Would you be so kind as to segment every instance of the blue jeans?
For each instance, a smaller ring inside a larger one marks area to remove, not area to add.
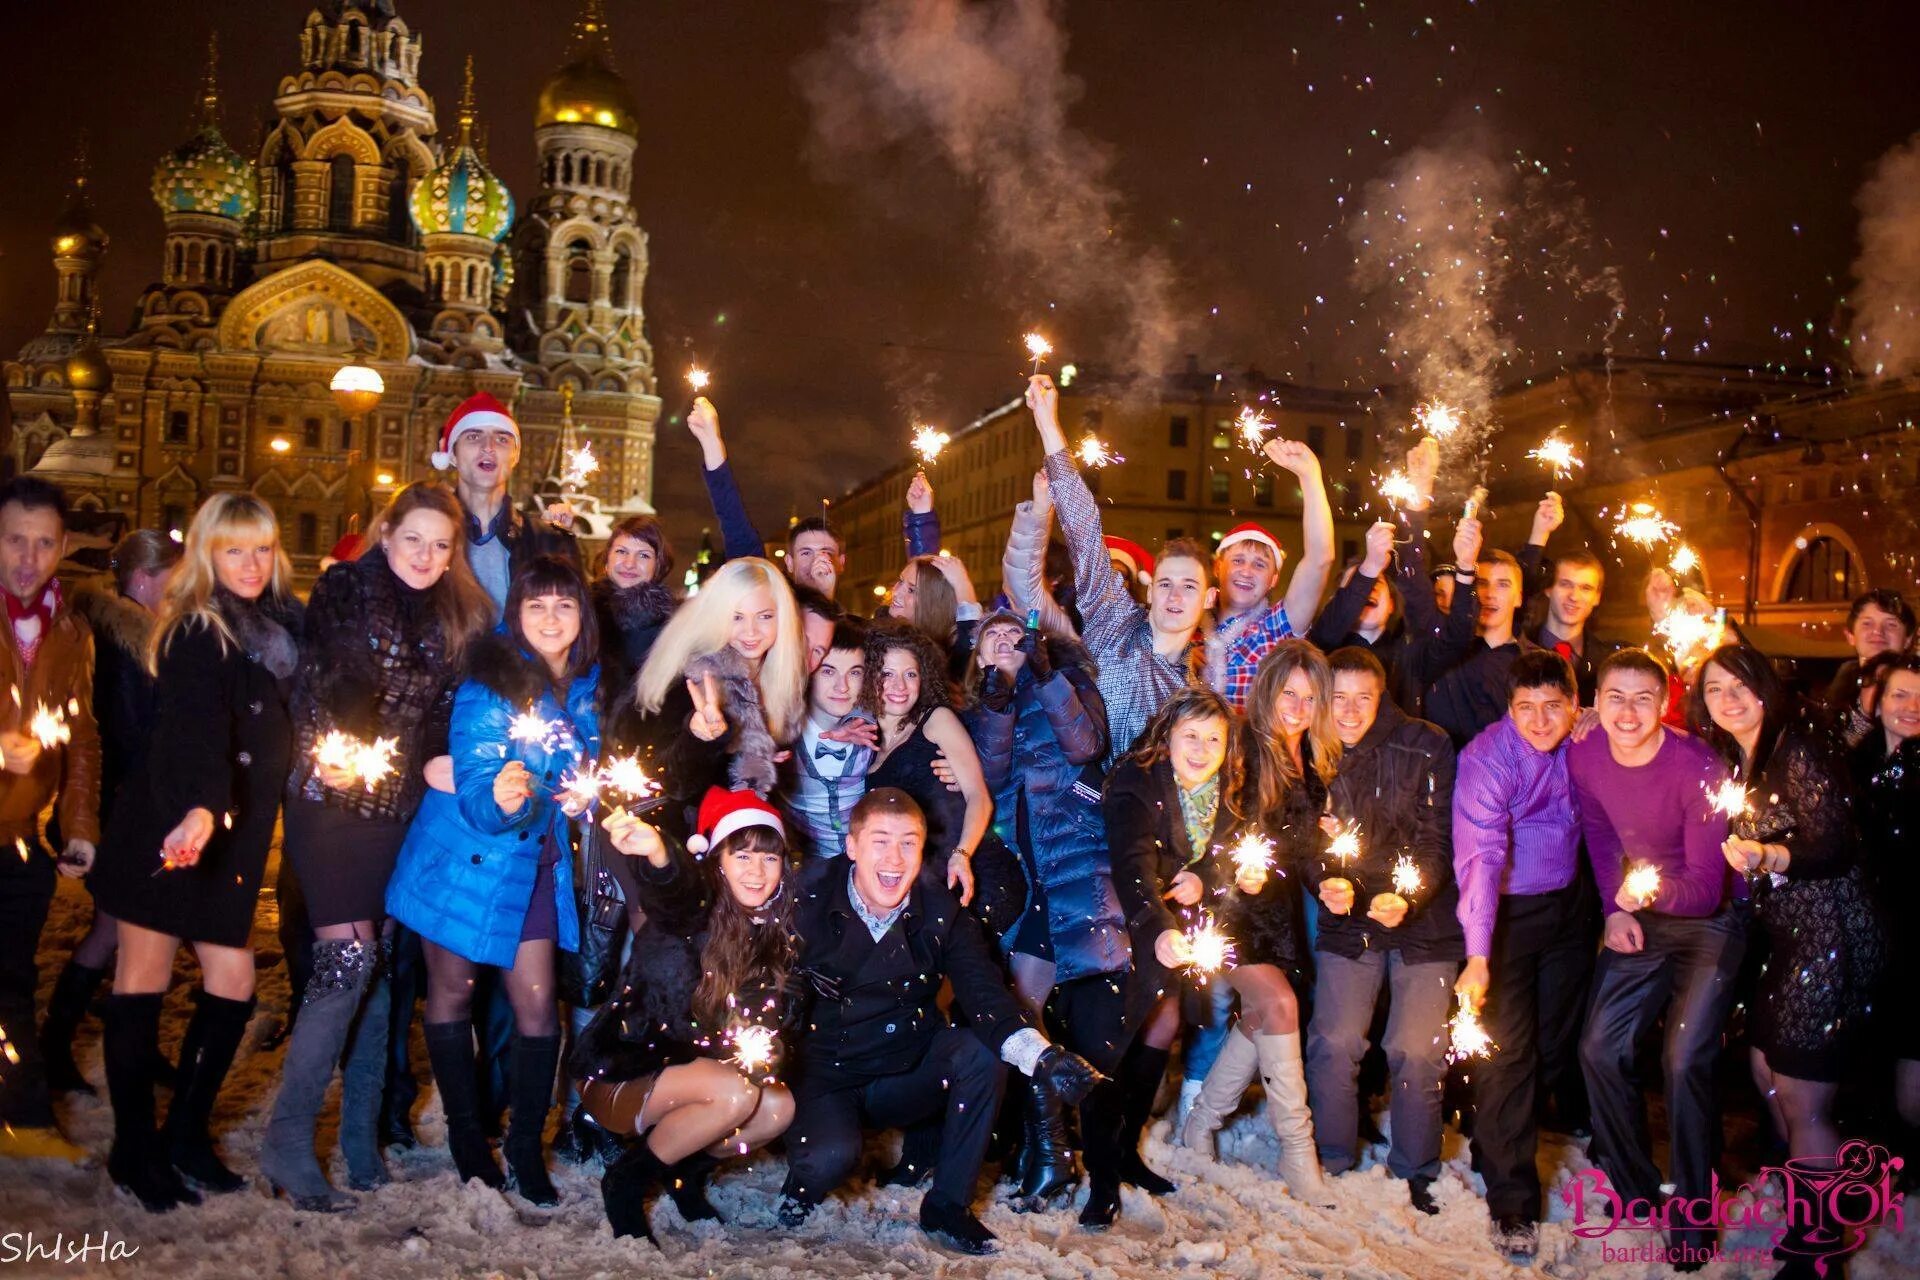
[[[1235,994],[1230,984],[1221,977],[1216,977],[1203,988],[1189,991],[1182,1005],[1187,1027],[1182,1079],[1196,1084],[1204,1079],[1219,1056],[1229,1032]]]
[[[1359,1112],[1358,1076],[1381,983],[1389,983],[1390,1007],[1383,1045],[1390,1078],[1391,1143],[1388,1166],[1394,1177],[1438,1176],[1442,1131],[1442,1085],[1446,1069],[1447,1023],[1453,1003],[1452,987],[1461,965],[1453,960],[1408,964],[1398,950],[1368,949],[1357,960],[1319,951],[1313,1014],[1309,1027],[1305,1068],[1319,1156],[1326,1174],[1344,1173],[1357,1165]]]

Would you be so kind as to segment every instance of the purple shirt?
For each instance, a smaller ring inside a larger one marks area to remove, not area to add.
[[[1458,913],[1469,956],[1489,956],[1500,896],[1542,894],[1567,888],[1576,877],[1580,832],[1579,813],[1569,775],[1567,742],[1547,754],[1535,749],[1507,715],[1475,737],[1460,754],[1452,815],[1454,868],[1459,890]]]
[[[1729,822],[1711,807],[1708,792],[1728,775],[1726,766],[1701,740],[1665,727],[1664,739],[1651,762],[1641,766],[1623,766],[1613,759],[1606,733],[1597,730],[1569,749],[1569,766],[1591,863],[1606,915],[1619,910],[1615,900],[1629,863],[1649,862],[1660,870],[1661,888],[1649,911],[1680,917],[1710,917],[1728,901],[1731,870],[1722,853]]]

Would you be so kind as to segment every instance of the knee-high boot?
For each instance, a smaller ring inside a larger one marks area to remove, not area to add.
[[[313,943],[312,977],[303,996],[288,1041],[281,1082],[259,1153],[260,1170],[277,1193],[286,1194],[300,1211],[336,1212],[351,1206],[352,1199],[330,1186],[314,1151],[315,1128],[333,1072],[346,1044],[354,1013],[366,991],[368,973],[375,959],[371,946],[357,940],[321,940]]]
[[[480,1121],[472,1021],[466,1019],[443,1023],[425,1023],[424,1032],[432,1071],[445,1114],[448,1145],[462,1182],[477,1178],[490,1188],[500,1189],[506,1183]]]
[[[1230,1031],[1215,1062],[1206,1077],[1181,1129],[1181,1144],[1211,1159],[1217,1159],[1216,1132],[1239,1106],[1259,1067],[1259,1052],[1237,1024]]]
[[[508,1165],[520,1195],[536,1205],[555,1205],[559,1199],[546,1167],[544,1131],[552,1106],[554,1080],[559,1058],[560,1036],[515,1036],[509,1078],[511,1113],[504,1146]]]
[[[1145,1129],[1151,1117],[1151,1110],[1170,1059],[1170,1052],[1136,1043],[1126,1054],[1121,1064],[1119,1080],[1123,1091],[1123,1125],[1119,1140],[1118,1155],[1122,1180],[1156,1197],[1177,1191],[1177,1185],[1146,1165],[1140,1151]]]
[[[49,1091],[95,1094],[95,1087],[81,1074],[73,1055],[73,1039],[96,990],[107,975],[106,970],[87,967],[70,960],[57,977],[40,1032],[40,1049]]]
[[[1021,1077],[1025,1088],[1025,1141],[1021,1156],[1020,1190],[1012,1205],[1019,1212],[1043,1211],[1063,1195],[1070,1199],[1079,1182],[1074,1152],[1068,1136],[1063,1104],[1056,1093],[1037,1080]]]
[[[392,1006],[385,964],[391,948],[380,942],[356,1023],[352,1027],[342,1074],[343,1078],[339,1143],[348,1167],[349,1185],[356,1190],[373,1190],[391,1181],[381,1153],[380,1126]]]
[[[1261,1075],[1267,1099],[1269,1119],[1280,1145],[1278,1169],[1291,1194],[1305,1202],[1332,1207],[1332,1199],[1322,1175],[1313,1136],[1301,1050],[1301,1035],[1297,1032],[1279,1035],[1263,1034],[1255,1039]]]
[[[182,1043],[173,1094],[164,1129],[172,1164],[184,1178],[206,1190],[221,1193],[243,1190],[248,1182],[225,1165],[214,1146],[209,1127],[212,1112],[256,1006],[255,999],[236,1000],[215,996],[202,989],[195,992],[196,1010]]]
[[[155,1084],[151,1064],[156,1055],[163,994],[114,995],[109,998],[103,1020],[103,1043],[108,1089],[114,1115],[114,1140],[107,1168],[114,1183],[136,1197],[150,1212],[163,1212],[182,1204],[199,1204],[201,1198],[183,1182],[169,1161],[156,1126]]]
[[[1093,1230],[1105,1230],[1117,1219],[1121,1204],[1123,1130],[1125,1126],[1125,1099],[1118,1081],[1108,1080],[1098,1085],[1080,1105],[1081,1125],[1089,1177],[1089,1195],[1079,1217],[1079,1224]]]

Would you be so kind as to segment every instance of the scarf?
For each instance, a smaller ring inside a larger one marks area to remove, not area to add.
[[[21,659],[22,672],[30,668],[62,602],[62,595],[58,578],[52,578],[32,603],[22,603],[10,591],[4,592],[7,614]]]

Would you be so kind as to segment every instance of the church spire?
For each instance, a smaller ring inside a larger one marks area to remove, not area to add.
[[[217,29],[209,32],[206,68],[203,75],[199,98],[201,109],[200,125],[205,128],[217,130],[219,100],[217,82],[218,54],[218,36]]]
[[[460,131],[457,145],[461,147],[472,146],[476,118],[474,61],[473,56],[470,52],[466,57],[463,90],[458,113]]]

